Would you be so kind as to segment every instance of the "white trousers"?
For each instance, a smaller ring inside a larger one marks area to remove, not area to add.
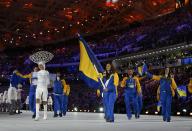
[[[11,103],[11,100],[17,100],[17,89],[15,87],[11,87],[11,85],[8,89],[8,102]]]
[[[46,101],[47,103],[48,95],[48,89],[46,88],[37,87],[36,92],[36,99],[39,99],[41,101]]]

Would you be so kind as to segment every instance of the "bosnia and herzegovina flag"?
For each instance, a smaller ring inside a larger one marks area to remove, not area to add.
[[[145,72],[147,72],[148,69],[146,64],[145,63],[141,66],[137,67],[137,71],[140,76],[143,76]]]
[[[179,86],[178,85],[177,90],[179,97],[186,97],[187,95],[187,90],[186,86],[182,85],[183,86]]]
[[[104,70],[100,63],[91,49],[84,39],[80,36],[79,35],[80,51],[80,62],[79,66],[80,76],[88,86],[95,89],[99,89],[101,87],[98,79],[98,73],[103,73],[104,71]],[[96,70],[95,68],[96,66]]]

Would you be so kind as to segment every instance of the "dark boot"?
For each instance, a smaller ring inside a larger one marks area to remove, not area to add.
[[[35,112],[32,116],[32,120],[33,119],[36,117],[36,113]]]
[[[62,117],[62,113],[59,113],[59,116]]]
[[[53,117],[58,117],[58,114],[56,113],[55,112]]]

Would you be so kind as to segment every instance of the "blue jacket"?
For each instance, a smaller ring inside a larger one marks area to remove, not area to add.
[[[54,83],[53,88],[53,92],[56,94],[63,94],[63,86],[61,81],[59,81],[55,80]]]

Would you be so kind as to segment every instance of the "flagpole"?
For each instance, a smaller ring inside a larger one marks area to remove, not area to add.
[[[105,85],[102,79],[99,77],[99,81],[100,80],[104,90],[105,89],[106,89]],[[99,75],[99,73],[95,65],[94,66],[94,67],[98,75]]]

